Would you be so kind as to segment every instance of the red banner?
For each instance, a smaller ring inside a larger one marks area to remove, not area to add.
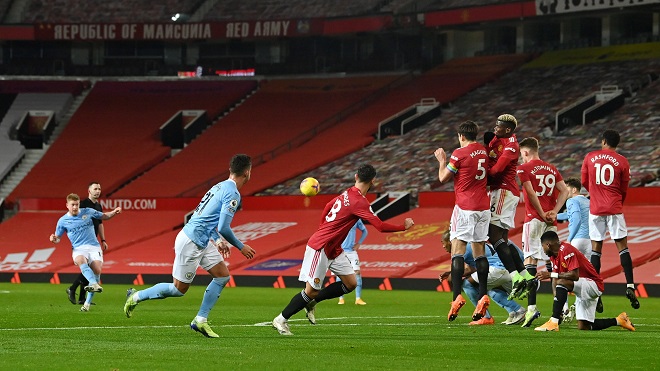
[[[323,21],[318,19],[305,20],[275,20],[224,22],[176,23],[102,23],[80,24],[38,24],[34,26],[34,36],[36,40],[96,41],[109,40],[182,40],[180,41],[211,39],[247,39],[270,38],[305,36],[320,34],[323,28]]]
[[[425,27],[432,27],[483,22],[491,21],[532,17],[536,16],[535,2],[529,1],[522,2],[466,8],[462,8],[443,11],[433,12],[425,14]]]

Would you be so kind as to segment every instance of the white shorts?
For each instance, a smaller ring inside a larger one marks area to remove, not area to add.
[[[345,251],[345,253],[351,263],[351,265],[354,271],[359,271],[360,269],[360,262],[358,254],[356,251]]]
[[[467,242],[484,242],[488,240],[488,229],[490,218],[490,210],[476,211],[466,211],[455,205],[451,218],[450,233],[450,240],[458,239]]]
[[[99,261],[103,264],[103,255],[101,247],[90,245],[82,245],[72,250],[72,258],[75,262],[76,256],[81,256],[85,257],[88,263],[95,261]]]
[[[174,246],[175,256],[172,273],[173,278],[185,283],[191,283],[196,275],[196,271],[199,266],[208,271],[213,267],[223,261],[222,256],[215,245],[210,241],[205,249],[201,249],[181,230],[177,235]]]
[[[594,241],[604,241],[606,236],[606,232],[609,231],[611,238],[615,240],[627,237],[627,228],[624,216],[621,214],[602,216],[598,216],[589,214],[589,231],[590,239]]]
[[[591,239],[581,238],[576,238],[569,242],[569,243],[578,249],[587,259],[589,261],[592,253]]]
[[[514,195],[511,191],[500,189],[498,189],[490,192],[490,211],[491,215],[490,222],[489,223],[506,230],[512,229],[515,225],[515,214],[517,206],[519,202],[519,197]]]
[[[315,250],[307,245],[305,252],[299,276],[299,281],[306,282],[310,284],[315,290],[322,290],[324,280],[328,269],[337,276],[349,275],[355,273],[351,262],[344,252],[332,260],[327,258],[324,249],[319,250]]]
[[[539,260],[550,260],[543,251],[540,239],[543,234],[547,231],[557,231],[557,228],[537,219],[532,219],[532,220],[523,224],[523,230],[522,239],[524,258],[531,258]]]
[[[596,282],[590,279],[580,277],[575,283],[573,291],[576,296],[575,306],[576,304],[576,320],[584,320],[593,323],[595,319],[596,307],[598,299],[603,293],[598,288]]]
[[[497,287],[501,287],[508,293],[510,293],[512,289],[512,281],[509,273],[506,269],[502,269],[489,266],[489,272],[487,282],[487,291]],[[478,283],[479,281],[477,272],[473,272],[471,276],[474,281]]]

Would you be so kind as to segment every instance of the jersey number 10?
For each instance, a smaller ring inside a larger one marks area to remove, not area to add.
[[[595,168],[596,184],[602,184],[608,186],[613,183],[615,174],[613,166],[610,164],[606,164],[602,165],[602,167],[600,163],[595,163],[594,166]]]

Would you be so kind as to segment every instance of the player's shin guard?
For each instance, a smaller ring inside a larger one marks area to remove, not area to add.
[[[362,286],[362,279],[361,274],[356,273],[356,275],[357,285],[355,290],[356,294],[356,298],[361,298]]]
[[[306,294],[304,288],[301,292],[295,295],[287,306],[282,312],[283,317],[288,320],[292,316],[302,310],[312,299]]]
[[[528,295],[528,305],[536,305],[537,293],[537,286],[534,284],[528,287],[529,290]],[[529,265],[525,265],[525,269],[529,272],[531,276],[535,276],[537,272],[537,266],[533,264],[527,264]],[[530,282],[534,282],[536,281],[532,281]]]
[[[568,289],[562,285],[556,285],[556,294],[554,298],[553,307],[553,313],[552,317],[558,319],[562,319],[562,314],[564,303],[566,303],[568,296]]]
[[[464,259],[463,255],[452,255],[451,275],[452,281],[453,300],[455,300],[461,293],[464,270]]]
[[[476,257],[475,260],[477,272],[479,283],[479,299],[485,295],[487,295],[487,284],[489,269],[489,264],[487,259],[485,255],[481,255],[483,256]]]
[[[608,318],[606,319],[595,319],[591,327],[591,330],[602,330],[610,327],[617,326],[617,322],[615,318]]]
[[[627,248],[619,252],[620,261],[623,268],[626,279],[626,284],[634,284],[633,270],[633,266],[632,261],[628,248]]]
[[[512,244],[508,244],[509,249],[516,271],[520,272],[524,270],[525,266],[523,261],[519,253],[518,254],[518,249],[513,245]]]
[[[592,250],[592,254],[590,259],[591,263],[594,267],[597,273],[600,273],[601,265],[601,253],[594,250]]]
[[[317,303],[329,299],[336,298],[342,295],[350,293],[353,290],[350,290],[345,286],[343,282],[334,282],[326,287],[320,291],[315,299]]]
[[[493,245],[493,246],[497,252],[497,254],[508,272],[512,273],[513,272],[517,272],[516,268],[508,243],[503,239],[498,239]]]
[[[94,273],[90,266],[87,264],[82,264],[78,267],[80,268],[81,272],[88,281],[91,284],[98,283],[98,281],[97,281]]]

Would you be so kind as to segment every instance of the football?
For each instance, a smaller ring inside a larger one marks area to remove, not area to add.
[[[312,177],[308,177],[303,180],[300,184],[300,190],[303,195],[310,197],[314,196],[318,194],[320,190],[320,185],[318,181],[314,178]]]

